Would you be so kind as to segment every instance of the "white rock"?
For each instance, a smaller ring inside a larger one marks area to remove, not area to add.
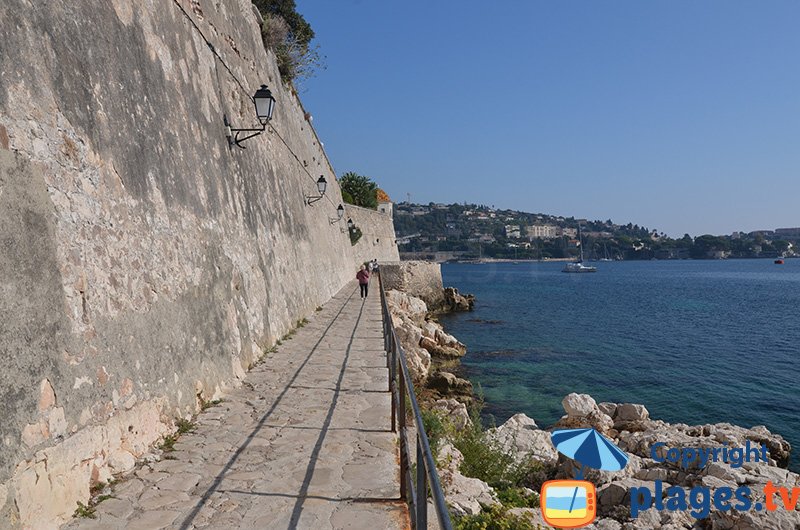
[[[586,417],[598,410],[597,404],[591,396],[584,394],[571,393],[562,400],[562,406],[569,417]]]
[[[436,341],[439,332],[441,331],[441,327],[433,322],[427,321],[421,326],[422,335]]]
[[[108,462],[114,473],[125,473],[132,470],[135,466],[135,459],[133,455],[126,451],[117,451],[110,456]]]
[[[649,412],[642,404],[638,404],[624,403],[626,404],[621,404],[616,407],[616,414],[613,418],[617,421],[640,421],[649,419]]]
[[[452,398],[448,399],[439,399],[433,404],[432,409],[443,412],[453,425],[456,431],[461,431],[468,425],[472,424],[466,405]]]
[[[502,425],[491,432],[490,436],[498,442],[504,450],[511,453],[518,462],[527,457],[546,465],[555,465],[558,460],[558,453],[552,444],[549,432],[539,429],[534,420],[522,413],[513,416]]]
[[[414,378],[418,380],[424,380],[428,375],[431,362],[431,357],[429,352],[423,348],[419,347],[411,347],[407,348],[403,348],[406,354],[406,359],[409,370]]]
[[[476,515],[480,513],[482,504],[487,506],[497,504],[494,491],[489,485],[478,479],[463,476],[458,469],[463,461],[463,455],[454,447],[450,444],[445,444],[440,448],[438,461],[440,468],[440,476],[447,503],[456,515]]]
[[[617,404],[609,402],[602,402],[598,404],[599,410],[613,419],[615,416],[617,408]]]
[[[394,320],[396,334],[404,349],[418,346],[422,337],[422,330],[411,320],[403,315],[400,316],[400,317]]]
[[[406,294],[400,291],[392,290],[386,291],[387,302],[393,315],[398,314],[404,314],[419,324],[423,323],[428,311],[427,306],[423,300]]]

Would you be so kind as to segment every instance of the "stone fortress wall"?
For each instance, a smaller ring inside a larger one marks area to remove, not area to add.
[[[399,255],[393,223],[390,216],[385,213],[348,204],[345,208],[345,215],[342,223],[346,223],[347,219],[352,219],[354,225],[362,231],[362,236],[353,247],[356,263],[361,263],[378,258],[379,263],[392,262],[399,262]]]
[[[342,197],[335,175],[297,97],[280,81],[274,57],[262,47],[258,16],[249,0],[114,0],[95,2],[5,0],[0,5],[0,364],[0,407],[0,527],[53,528],[73,514],[77,501],[87,501],[91,484],[132,468],[135,459],[172,428],[175,417],[191,415],[199,405],[235,385],[272,344],[354,277],[356,265],[364,259],[397,260],[391,218],[374,212],[355,212],[363,231],[381,242],[352,246],[341,223],[331,223]],[[246,150],[228,147],[222,116],[227,115],[236,127],[256,126],[250,97],[261,83],[269,85],[277,101],[273,122],[264,134],[245,143]],[[326,197],[310,206],[305,203],[321,174],[329,183]]]

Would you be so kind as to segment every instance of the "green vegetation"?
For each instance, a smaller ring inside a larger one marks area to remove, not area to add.
[[[310,25],[296,9],[295,0],[254,0],[254,5],[258,8],[264,19],[262,27],[262,38],[265,48],[273,51],[276,56],[281,77],[287,83],[296,83],[312,77],[318,69],[325,69],[324,58],[320,53],[318,46],[312,46],[311,42],[315,35]]]
[[[355,245],[359,240],[362,236],[363,234],[360,228],[358,227],[353,227],[353,228],[349,230],[349,234],[351,243],[351,245]]]
[[[521,488],[506,488],[498,491],[498,499],[505,507],[514,507],[537,508],[539,507],[539,499],[538,495],[529,495]]]
[[[224,400],[219,399],[208,401],[203,399],[202,395],[197,395],[200,402],[201,410],[202,412],[210,408],[220,404]]]
[[[537,530],[533,523],[523,517],[516,516],[509,513],[507,507],[501,505],[487,508],[477,515],[471,516],[466,516],[455,519],[453,527],[457,530]]]
[[[367,176],[363,176],[353,172],[347,172],[340,177],[339,182],[342,192],[343,200],[348,203],[367,208],[376,209],[378,189],[377,184]]]
[[[95,508],[84,504],[80,501],[77,502],[77,507],[73,515],[75,517],[96,519]]]
[[[174,445],[177,441],[178,437],[174,434],[166,435],[161,443],[158,448],[165,452],[169,452],[174,451]]]
[[[526,487],[533,487],[535,478],[541,473],[542,469],[540,465],[530,460],[519,462],[496,441],[489,434],[482,424],[481,413],[482,403],[472,406],[471,415],[472,424],[456,434],[452,437],[453,446],[462,453],[464,460],[460,467],[460,472],[466,476],[481,479],[500,492],[504,490]]]
[[[484,403],[477,399],[470,412],[472,424],[459,432],[441,412],[423,408],[422,413],[423,423],[432,451],[436,455],[445,441],[451,443],[462,455],[464,459],[458,469],[463,475],[483,480],[495,489],[500,506],[486,507],[480,515],[460,517],[454,520],[455,528],[464,530],[481,529],[523,529],[534,528],[526,519],[509,514],[508,510],[512,508],[537,508],[539,504],[539,496],[529,490],[538,490],[542,483],[550,478],[547,471],[540,464],[530,460],[518,462],[495,441],[484,427],[480,413]],[[440,466],[448,463],[439,462]]]
[[[181,418],[176,422],[177,428],[177,434],[180,435],[185,434],[191,432],[195,430],[196,424],[189,420],[183,419],[185,418]]]
[[[423,408],[421,414],[426,435],[427,435],[432,454],[435,456],[437,455],[443,439],[450,433],[451,427],[447,421],[443,418],[441,414],[436,411],[430,410]],[[410,405],[406,410],[411,410]]]

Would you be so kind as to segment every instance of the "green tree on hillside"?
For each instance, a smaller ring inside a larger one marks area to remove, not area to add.
[[[348,203],[367,208],[377,209],[377,194],[378,188],[375,182],[366,176],[359,175],[354,172],[347,172],[341,176],[339,181],[342,192],[343,199]]]

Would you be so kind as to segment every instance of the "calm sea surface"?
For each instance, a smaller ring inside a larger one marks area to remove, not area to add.
[[[564,413],[559,401],[570,392],[589,393],[598,401],[643,403],[655,419],[692,424],[726,422],[746,426],[764,425],[788,439],[793,447],[792,469],[800,468],[800,259],[789,260],[782,267],[767,260],[611,262],[595,263],[599,270],[596,274],[563,274],[561,263],[443,264],[444,284],[477,296],[476,311],[443,317],[442,324],[469,348],[462,364],[468,377],[483,388],[489,414],[494,415],[498,424],[517,412],[525,412],[543,426],[552,424]]]

